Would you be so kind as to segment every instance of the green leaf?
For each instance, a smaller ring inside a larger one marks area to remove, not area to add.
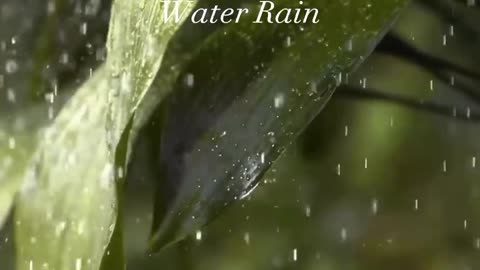
[[[109,159],[106,143],[101,139],[106,137],[105,122],[106,100],[107,81],[103,79],[106,75],[104,67],[82,87],[62,111],[53,124],[46,132],[35,153],[17,203],[16,218],[16,236],[18,257],[17,269],[38,269],[45,263],[47,269],[74,269],[79,265],[87,269],[97,269],[114,225],[116,206],[115,184],[113,180],[114,165]]]
[[[70,95],[62,92],[70,92],[72,81],[85,77],[85,69],[93,67],[98,60],[99,52],[91,53],[99,47],[104,47],[108,19],[105,15],[109,12],[110,0],[93,1],[83,0],[70,3],[65,0],[48,1],[44,0],[32,2],[28,9],[23,4],[15,0],[6,0],[1,3],[9,10],[10,16],[3,17],[4,23],[0,28],[0,39],[14,42],[15,46],[7,47],[5,52],[0,55],[0,62],[14,61],[17,67],[15,71],[0,75],[3,84],[14,91],[15,97],[15,103],[0,96],[0,112],[2,116],[0,120],[0,229],[14,200],[15,195],[22,183],[22,176],[35,147],[38,130],[48,123],[47,119],[54,117],[58,110]],[[62,91],[55,99],[54,104],[36,101],[44,101],[44,95],[48,92],[54,93],[59,86]],[[81,24],[89,27],[86,32],[77,31]],[[24,24],[25,18],[29,18],[32,24]],[[21,25],[19,29],[7,25]],[[63,39],[59,38],[58,33],[62,33]],[[86,11],[79,14],[78,9]]]
[[[49,111],[57,109],[56,106],[33,106],[32,108],[26,109],[23,112],[2,118],[0,118],[0,230],[6,218],[13,203],[15,195],[22,184],[22,179],[30,157],[35,148],[37,133],[42,127],[48,124],[47,118]]]
[[[156,75],[167,44],[180,23],[173,22],[163,23],[163,2],[154,0],[131,1],[127,0],[116,0],[113,6],[108,45],[108,54],[106,63],[82,86],[65,106],[53,123],[41,138],[26,175],[24,185],[19,195],[16,215],[17,269],[53,269],[57,270],[80,269],[99,269],[105,252],[109,256],[110,251],[115,252],[115,267],[110,264],[112,260],[106,259],[102,265],[107,269],[124,269],[121,247],[121,231],[116,226],[117,212],[121,206],[120,191],[128,149],[131,120],[139,103]],[[107,247],[115,230],[115,246]],[[182,6],[187,1],[180,0]]]
[[[33,141],[30,134],[19,133],[8,130],[5,127],[0,130],[0,228],[2,228],[14,200],[14,196],[21,185],[21,180],[22,174],[27,165],[26,161],[29,157],[30,151],[33,147],[34,142]]]
[[[179,75],[166,108],[159,107],[150,118],[150,123],[140,133],[135,156],[148,156],[137,160],[150,160],[149,164],[137,164],[134,157],[132,167],[148,166],[157,179],[157,190],[151,250],[155,251],[182,238],[208,222],[230,204],[247,196],[254,189],[270,166],[286,148],[322,109],[338,84],[366,58],[391,24],[397,13],[409,1],[405,0],[366,0],[344,1],[309,0],[304,2],[302,7],[317,7],[321,12],[318,24],[251,24],[252,17],[245,17],[241,23],[228,25],[209,38]],[[276,1],[277,6],[299,6],[291,1]]]
[[[108,65],[111,69],[110,73],[114,79],[110,80],[112,91],[110,91],[108,116],[109,122],[109,130],[112,134],[113,146],[119,141],[124,128],[131,119],[132,114],[136,109],[154,80],[162,62],[163,55],[172,36],[186,17],[184,15],[178,23],[171,19],[168,23],[164,23],[164,5],[169,2],[145,0],[137,1],[117,0],[113,8],[109,35],[107,45],[109,56],[107,60]],[[181,14],[188,14],[193,7],[193,1],[181,0],[178,5],[171,3],[167,5],[170,14],[176,6]],[[125,33],[136,33],[125,39]],[[182,13],[185,9],[187,13]]]

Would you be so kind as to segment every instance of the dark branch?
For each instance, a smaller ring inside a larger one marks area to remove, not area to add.
[[[402,58],[430,70],[448,70],[461,75],[480,81],[480,73],[468,69],[456,64],[432,55],[430,55],[411,45],[397,35],[389,33],[377,47],[377,52],[386,53]]]
[[[428,54],[420,50],[409,44],[395,34],[389,33],[376,48],[377,53],[389,54],[419,66],[432,73],[445,83],[450,84],[451,75],[448,72],[456,73],[480,82],[480,74],[440,58]],[[454,85],[452,85],[453,88],[461,91],[465,95],[480,104],[480,92],[466,84],[457,80]]]
[[[453,25],[464,34],[465,37],[472,41],[478,41],[479,39],[480,32],[476,29],[471,24],[464,20],[462,16],[454,14],[453,10],[453,6],[449,3],[445,3],[445,1],[437,0],[436,1],[432,0],[421,0],[417,2],[431,10],[438,15],[441,19],[450,24]]]
[[[470,121],[468,122],[476,123],[480,122],[480,113],[476,112],[472,112],[463,114],[458,113],[455,106],[442,104],[431,101],[420,100],[404,96],[371,89],[365,89],[352,86],[343,86],[338,89],[334,97],[358,100],[379,101],[387,102],[430,113],[446,117],[457,120]]]

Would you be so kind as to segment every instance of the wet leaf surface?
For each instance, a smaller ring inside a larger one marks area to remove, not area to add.
[[[319,24],[293,25],[281,25],[254,24],[247,18],[240,24],[227,26],[208,38],[178,77],[166,106],[160,106],[151,117],[151,123],[141,131],[132,164],[132,177],[136,176],[136,166],[152,170],[157,184],[156,201],[151,249],[155,251],[182,238],[208,222],[234,201],[244,198],[255,188],[262,176],[285,149],[321,110],[329,99],[335,88],[371,51],[400,9],[407,1],[319,1],[304,2],[305,7],[318,7],[321,11]],[[149,160],[148,165],[135,163],[136,160]],[[149,158],[135,158],[146,154]]]
[[[21,184],[21,178],[36,144],[36,136],[39,130],[49,124],[71,95],[72,89],[79,85],[87,76],[89,69],[97,66],[104,56],[104,50],[111,0],[84,0],[72,3],[63,0],[53,1],[13,1],[7,0],[2,2],[2,8],[0,18],[2,25],[15,25],[19,27],[0,27],[1,51],[0,62],[5,64],[0,75],[0,87],[8,86],[7,95],[0,96],[0,130],[3,150],[0,150],[0,167],[2,171],[0,178],[0,226],[8,213],[14,197]]]
[[[162,23],[162,2],[148,0],[136,1],[119,0],[114,3],[107,47],[109,52],[106,62],[75,94],[65,106],[53,123],[41,137],[26,175],[24,184],[19,196],[16,214],[17,269],[99,269],[105,252],[106,258],[115,256],[115,260],[105,260],[103,265],[105,269],[120,269],[124,267],[121,244],[122,240],[120,227],[116,227],[117,212],[121,207],[120,186],[124,171],[123,165],[126,159],[130,126],[129,122],[144,94],[157,72],[166,46],[179,23]],[[114,246],[108,246],[113,233],[115,237]]]

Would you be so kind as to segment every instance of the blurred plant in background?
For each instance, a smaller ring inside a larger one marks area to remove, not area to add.
[[[305,4],[326,8],[322,25],[314,26],[203,25],[186,22],[173,36],[175,25],[157,29],[149,16],[156,11],[151,1],[116,1],[110,18],[111,1],[89,0],[24,1],[12,0],[0,2],[0,96],[0,225],[16,190],[23,184],[15,214],[0,231],[0,269],[14,269],[15,253],[17,269],[95,269],[103,259],[103,269],[122,269],[122,241],[129,269],[478,269],[480,265],[478,138],[480,69],[478,7],[474,1],[421,0],[411,3],[371,56],[353,74],[348,71],[365,58],[404,1],[309,1]],[[198,6],[255,6],[256,1],[199,2]],[[26,173],[44,181],[22,184],[24,169],[38,155],[37,166]],[[186,239],[153,256],[145,256],[146,249],[154,250],[188,235]],[[233,201],[237,201],[207,227],[200,227]],[[324,110],[303,130],[329,99],[333,88],[341,84]],[[45,137],[35,133],[50,125]],[[114,234],[104,258],[103,247]],[[296,5],[291,1],[278,1],[278,5]],[[50,158],[63,161],[49,167]],[[115,225],[116,210],[123,221]],[[262,184],[250,194],[260,179]],[[77,115],[86,109],[85,118]],[[303,133],[291,144],[299,131]]]

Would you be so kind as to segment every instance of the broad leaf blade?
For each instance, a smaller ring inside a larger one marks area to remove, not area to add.
[[[95,50],[104,46],[111,0],[90,1],[83,0],[72,3],[66,0],[49,1],[45,0],[33,1],[26,9],[23,1],[7,0],[2,2],[2,7],[9,11],[1,19],[0,40],[10,40],[13,46],[7,46],[0,56],[0,63],[7,63],[12,66],[11,70],[0,76],[0,84],[8,87],[9,95],[0,97],[0,135],[0,202],[0,228],[13,202],[14,197],[22,183],[22,176],[33,152],[38,131],[52,119],[70,95],[70,85],[75,81],[86,76],[86,69],[96,65],[101,60],[99,56],[104,55]],[[55,95],[53,104],[44,102],[46,92]],[[78,31],[81,25],[85,25],[85,30]],[[63,93],[55,93],[60,87]],[[16,24],[20,27],[8,27]],[[85,11],[80,14],[78,10]]]
[[[48,269],[74,269],[77,264],[94,270],[103,255],[104,247],[108,242],[116,213],[115,185],[113,181],[114,164],[109,161],[107,147],[100,138],[105,138],[105,118],[100,116],[105,114],[107,107],[100,102],[106,103],[105,92],[107,85],[103,78],[105,74],[103,68],[80,89],[73,99],[66,106],[46,133],[34,156],[31,167],[19,197],[16,214],[17,223],[16,234],[18,257],[17,265],[18,269],[40,268],[46,262]]]
[[[40,129],[51,122],[48,119],[49,111],[58,109],[56,105],[48,106],[35,106],[13,116],[8,116],[4,118],[0,118],[0,230],[5,220],[14,201],[14,198],[18,190],[22,185],[22,180],[26,169],[29,164],[29,160],[36,147],[37,142],[36,138]]]
[[[110,96],[109,101],[109,130],[112,134],[113,146],[119,141],[124,128],[131,119],[132,114],[136,109],[157,75],[164,53],[171,38],[194,6],[194,1],[181,0],[177,1],[163,1],[141,0],[135,1],[117,0],[113,8],[109,35],[107,43],[108,50],[110,54],[107,60],[112,75]],[[171,18],[166,24],[164,15],[173,13],[176,8],[183,15],[178,22]],[[130,35],[125,39],[125,33]]]
[[[339,83],[351,71],[370,53],[406,0],[385,1],[381,0],[331,1],[314,0],[304,3],[303,7],[318,7],[321,11],[319,24],[291,25],[252,25],[248,19],[239,25],[230,25],[209,39],[179,77],[166,110],[159,108],[151,118],[152,124],[142,131],[139,145],[143,145],[152,161],[150,166],[158,178],[158,183],[151,249],[154,251],[183,237],[208,222],[230,204],[248,195],[271,165],[286,148],[321,110]],[[136,155],[144,155],[139,147]],[[160,128],[162,135],[154,135]]]
[[[42,137],[33,159],[18,201],[18,208],[16,212],[17,228],[18,269],[99,269],[105,251],[115,228],[118,208],[121,207],[119,197],[120,181],[129,143],[130,120],[157,71],[167,43],[179,24],[175,22],[163,23],[162,2],[153,0],[132,1],[126,0],[118,0],[114,2],[109,38],[109,53],[106,63],[79,89]],[[124,268],[122,254],[116,254],[118,262],[115,268]],[[115,243],[121,244],[121,231],[116,232]],[[103,265],[108,268],[111,264],[107,262]],[[121,252],[118,248],[114,247],[115,252]]]
[[[34,134],[24,133],[19,133],[4,129],[0,129],[0,229],[1,229],[8,215],[10,209],[14,200],[14,196],[21,185],[21,180],[23,171],[27,167],[28,159],[34,144],[31,137]]]

